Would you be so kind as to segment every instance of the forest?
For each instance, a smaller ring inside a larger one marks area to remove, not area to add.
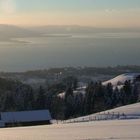
[[[65,120],[71,118],[82,116],[102,111],[129,104],[139,102],[140,98],[140,86],[138,82],[132,83],[130,81],[126,81],[124,85],[120,90],[116,86],[115,90],[111,83],[106,84],[108,85],[102,85],[101,81],[97,82],[92,82],[94,81],[89,82],[85,90],[85,94],[81,93],[75,94],[73,91],[78,88],[77,87],[78,80],[76,77],[71,76],[64,78],[61,82],[48,86],[40,86],[39,88],[35,89],[34,89],[30,86],[22,83],[18,81],[0,78],[0,110],[1,112],[10,111],[19,111],[32,110],[49,109],[54,119]],[[65,94],[63,98],[58,95],[62,92],[66,93]]]

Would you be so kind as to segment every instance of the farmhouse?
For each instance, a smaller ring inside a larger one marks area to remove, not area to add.
[[[12,112],[1,112],[0,115],[0,127],[7,127],[22,126],[26,126],[41,125],[49,124],[51,123],[51,119],[52,119],[49,111],[47,110],[38,110],[34,111],[28,111]]]

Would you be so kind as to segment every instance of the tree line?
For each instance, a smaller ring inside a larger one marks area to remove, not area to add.
[[[139,102],[140,96],[140,86],[138,82],[136,82],[132,84],[131,81],[126,81],[121,89],[118,89],[118,87],[114,88],[111,83],[104,85],[103,86],[101,82],[92,82],[88,83],[86,90],[85,88],[85,93],[80,93],[75,94],[74,91],[77,87],[78,81],[76,78],[71,76],[71,77],[64,78],[60,83],[56,83],[52,85],[44,87],[40,86],[38,89],[34,89],[28,85],[22,83],[18,81],[14,81],[0,78],[0,111],[17,111],[30,110],[49,109],[54,119],[63,119],[61,120],[77,117],[94,113],[102,111],[129,104]],[[63,98],[57,95],[62,92],[66,93],[65,94]]]

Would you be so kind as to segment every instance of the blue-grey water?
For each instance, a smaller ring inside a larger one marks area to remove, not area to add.
[[[61,35],[41,37],[31,38],[20,38],[14,40],[22,41],[26,42],[0,42],[0,71],[24,71],[28,70],[41,69],[53,67],[76,66],[105,66],[128,65],[140,65],[140,33],[113,33],[107,34],[91,34],[79,35],[73,34],[75,35],[69,36]]]

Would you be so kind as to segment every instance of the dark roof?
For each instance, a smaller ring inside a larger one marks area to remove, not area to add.
[[[1,115],[1,120],[8,123],[13,122],[25,122],[40,121],[45,121],[50,120],[52,119],[50,114],[49,110],[37,110],[35,111],[28,111],[12,112],[2,112]]]

